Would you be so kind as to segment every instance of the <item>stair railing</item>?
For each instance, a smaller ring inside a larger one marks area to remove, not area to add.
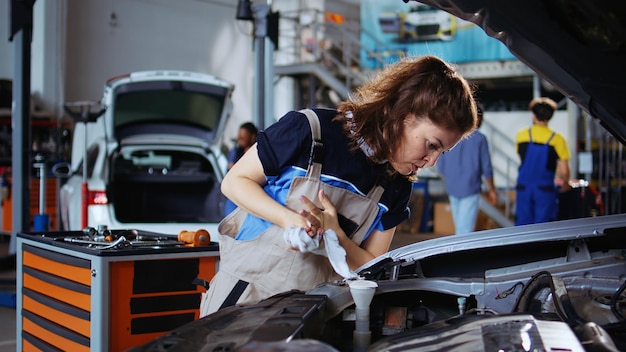
[[[515,189],[517,174],[515,171],[519,168],[519,163],[516,158],[513,158],[507,150],[514,150],[515,142],[508,134],[504,133],[484,119],[481,126],[481,131],[488,136],[494,178],[501,184],[503,179],[505,192],[498,192],[498,199],[502,199],[505,205],[504,214],[508,219],[514,217],[514,204],[513,200],[510,196],[510,191]],[[499,160],[501,162],[494,162]]]
[[[349,92],[364,82],[372,70],[362,70],[361,65],[361,55],[374,60],[374,71],[387,64],[380,52],[392,52],[384,43],[368,32],[360,28],[358,33],[349,29],[355,26],[345,25],[324,21],[323,13],[316,9],[304,9],[289,13],[281,13],[281,26],[284,24],[290,27],[285,31],[281,28],[281,38],[287,34],[286,42],[294,42],[293,47],[281,46],[280,51],[293,54],[292,60],[283,60],[295,64],[314,63],[341,81],[345,87],[344,91],[336,92],[345,99]],[[360,35],[366,36],[376,44],[374,49],[362,45]],[[303,24],[302,18],[310,19]]]

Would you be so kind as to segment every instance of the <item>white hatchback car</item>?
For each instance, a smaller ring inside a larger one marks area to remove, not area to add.
[[[217,224],[223,217],[224,198],[220,190],[220,184],[227,168],[227,159],[220,147],[222,133],[232,110],[231,94],[235,86],[210,75],[183,71],[141,71],[110,79],[106,83],[101,103],[106,109],[105,113],[94,122],[77,122],[74,131],[70,176],[59,192],[61,221],[64,230],[76,230],[104,225],[112,229],[135,229],[175,235],[183,230],[205,229],[212,233],[217,233]],[[87,177],[84,181],[82,159],[86,153]],[[86,198],[81,195],[85,183],[87,187]],[[82,213],[86,202],[86,218]]]

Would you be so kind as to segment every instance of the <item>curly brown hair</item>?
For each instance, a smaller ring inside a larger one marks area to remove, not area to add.
[[[391,154],[399,146],[404,128],[405,117],[412,115],[419,119],[428,118],[435,124],[445,129],[454,131],[466,136],[477,127],[477,110],[473,95],[473,89],[465,79],[457,73],[453,67],[435,56],[424,56],[420,58],[406,58],[381,70],[370,80],[356,90],[348,100],[337,105],[339,113],[335,120],[344,121],[349,136],[354,144],[354,148],[358,148],[357,141],[363,139],[373,151],[372,160],[379,162],[390,159]],[[348,124],[346,116],[350,111],[353,116]]]

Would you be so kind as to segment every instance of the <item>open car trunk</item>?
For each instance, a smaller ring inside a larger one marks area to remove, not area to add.
[[[218,222],[224,217],[223,209],[224,198],[220,190],[219,180],[214,168],[207,158],[196,152],[158,148],[152,149],[145,148],[114,153],[111,157],[110,183],[107,196],[112,204],[117,220],[123,223],[195,223]]]

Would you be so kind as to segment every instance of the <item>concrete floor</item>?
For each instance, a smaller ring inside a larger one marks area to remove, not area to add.
[[[16,293],[15,282],[16,272],[15,267],[14,256],[8,256],[8,236],[0,236],[0,297],[5,298],[7,302],[11,296]],[[16,350],[16,310],[12,307],[8,307],[4,305],[0,305],[0,352],[12,352]]]
[[[16,351],[16,336],[15,313],[15,309],[12,308],[0,307],[0,321],[2,321],[0,332],[0,352],[12,352]]]
[[[15,281],[16,273],[14,258],[8,255],[8,237],[0,235],[0,293],[5,294],[16,293]],[[16,350],[16,309],[12,307],[0,306],[0,352],[12,352]],[[397,233],[394,237],[391,247],[393,249],[412,243],[429,239],[434,238],[439,236],[431,234],[419,234]]]

